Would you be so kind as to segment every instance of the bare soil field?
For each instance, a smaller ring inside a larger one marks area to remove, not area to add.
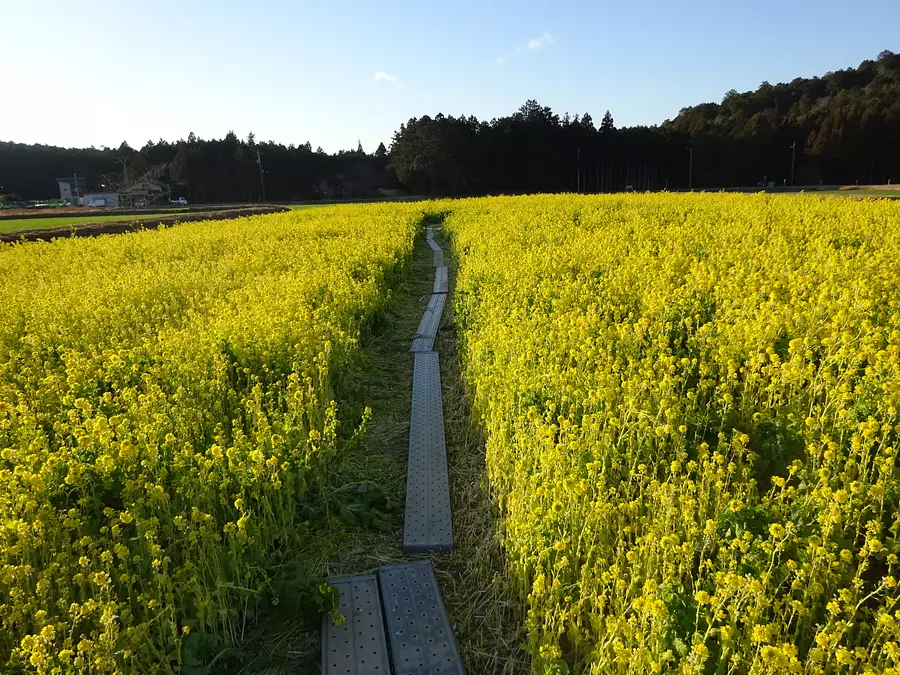
[[[157,227],[162,224],[168,226],[186,222],[206,220],[225,220],[244,216],[277,213],[287,211],[285,207],[273,206],[244,207],[174,213],[158,217],[153,216],[136,219],[128,219],[128,214],[123,214],[122,220],[81,223],[58,227],[26,229],[0,234],[0,242],[31,241],[41,240],[46,241],[61,237],[76,236],[94,236],[104,234],[115,234]],[[80,214],[72,213],[73,219]]]
[[[188,213],[214,211],[227,209],[246,208],[250,205],[244,203],[229,204],[194,205],[183,207],[177,207],[165,205],[156,205],[148,208],[134,209],[105,208],[76,206],[48,208],[13,208],[0,211],[0,220],[56,218],[90,216],[110,216],[119,215],[124,216],[154,214],[163,212],[180,213]]]

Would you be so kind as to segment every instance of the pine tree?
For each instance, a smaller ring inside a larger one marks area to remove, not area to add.
[[[600,132],[614,131],[615,127],[613,118],[608,109],[602,119],[600,127]]]

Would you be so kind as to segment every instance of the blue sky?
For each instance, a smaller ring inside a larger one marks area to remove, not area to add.
[[[88,0],[78,3],[43,0],[0,0],[0,139],[72,146],[117,146],[123,139],[137,147],[149,139],[178,140],[193,131],[203,138],[220,137],[232,128],[241,137],[253,130],[258,139],[319,145],[328,151],[355,148],[358,138],[370,152],[409,117],[435,113],[475,115],[486,119],[509,114],[531,97],[561,114],[590,112],[596,123],[609,108],[618,126],[660,123],[685,106],[722,99],[725,91],[755,89],[764,79],[774,83],[853,66],[885,49],[900,51],[900,1],[874,0],[850,4],[828,0],[681,2],[665,0],[583,2],[565,1],[358,1]]]

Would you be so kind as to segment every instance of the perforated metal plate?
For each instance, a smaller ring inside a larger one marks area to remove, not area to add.
[[[452,550],[453,543],[452,522],[438,354],[434,352],[416,353],[414,364],[406,497],[403,540],[404,552],[435,550],[440,551]]]
[[[433,289],[433,293],[448,293],[448,268],[445,266],[440,266],[436,268],[434,285]]]
[[[346,619],[341,625],[335,625],[329,614],[323,614],[322,637],[322,675],[391,675],[381,603],[379,599],[378,584],[375,575],[360,576],[329,579],[329,584],[340,591],[339,611]]]
[[[379,569],[382,599],[386,615],[395,675],[465,675],[457,644],[448,618],[431,564],[427,560],[383,567]]]
[[[432,239],[428,239],[427,241],[434,253],[434,267],[439,267],[444,265],[444,261],[443,252],[440,246]]]
[[[446,299],[446,294],[433,294],[430,298],[428,304],[418,327],[410,348],[410,352],[428,352],[432,350],[434,342],[439,326]]]

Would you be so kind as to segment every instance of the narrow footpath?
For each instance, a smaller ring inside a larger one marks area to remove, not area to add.
[[[322,619],[322,671],[324,675],[427,675],[435,674],[464,675],[463,663],[430,558],[431,554],[448,553],[453,550],[453,526],[443,413],[439,357],[434,345],[448,293],[448,273],[442,249],[435,239],[434,227],[428,226],[426,241],[433,252],[434,281],[431,296],[409,348],[414,355],[402,551],[407,557],[422,553],[426,557],[378,567],[375,573],[329,578],[329,584],[341,591],[338,612],[344,619],[337,622],[327,612]]]
[[[331,477],[328,502],[340,505],[340,512],[324,520],[317,518],[304,558],[315,562],[294,573],[300,579],[320,578],[323,573],[341,593],[339,612],[346,619],[337,626],[328,614],[322,616],[319,630],[300,628],[286,605],[282,623],[272,622],[257,629],[265,637],[240,675],[251,675],[267,665],[284,664],[266,673],[290,675],[320,671],[328,675],[466,673],[470,675],[528,675],[531,666],[524,652],[523,611],[503,572],[503,558],[496,534],[497,518],[486,480],[483,439],[472,424],[462,377],[452,298],[456,270],[439,223],[432,220],[416,244],[408,270],[396,280],[392,299],[362,337],[360,367],[341,382],[341,399],[372,406],[372,417],[362,442]]]

